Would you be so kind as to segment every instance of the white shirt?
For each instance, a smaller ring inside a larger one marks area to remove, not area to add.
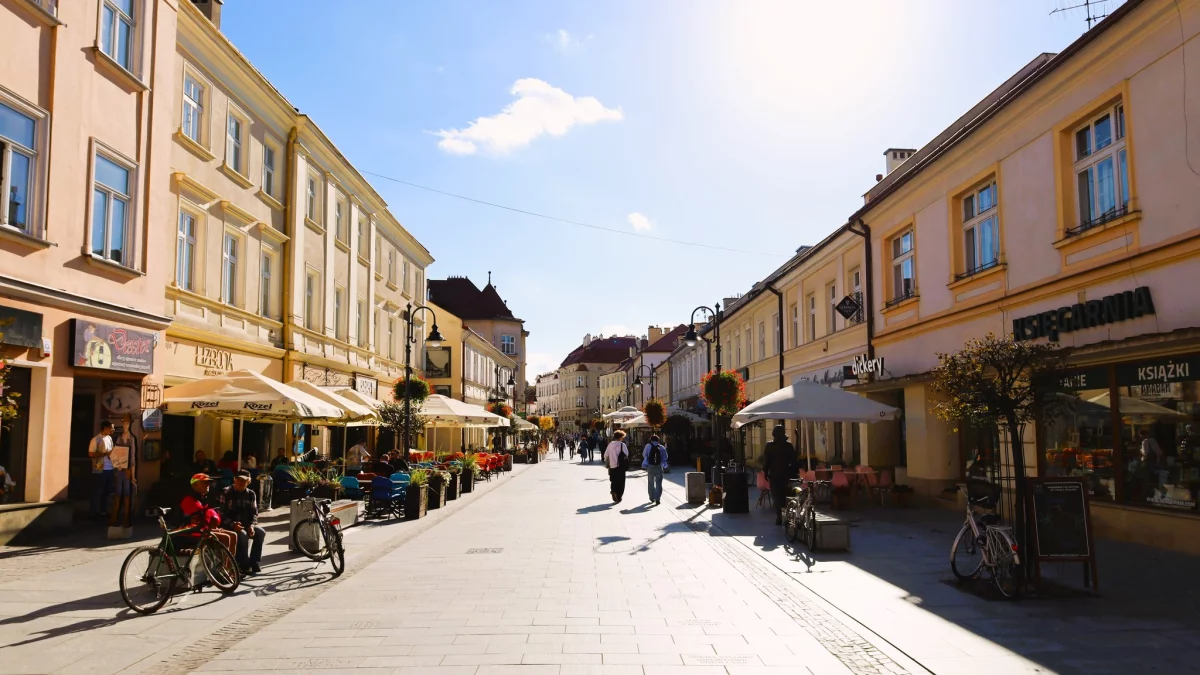
[[[347,457],[350,462],[354,464],[361,464],[370,458],[369,452],[363,444],[359,443],[349,449],[347,453]]]
[[[629,452],[628,448],[624,442],[618,441],[611,441],[608,445],[603,454],[606,467],[611,468],[619,468],[619,458],[621,454],[628,456]]]
[[[90,456],[97,454],[103,454],[103,470],[113,470],[111,455],[113,448],[113,443],[111,435],[100,434],[93,438],[89,445],[88,452]]]

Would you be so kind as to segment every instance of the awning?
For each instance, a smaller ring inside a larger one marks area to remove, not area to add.
[[[614,422],[624,422],[625,420],[632,419],[642,414],[641,410],[632,406],[625,406],[616,411],[603,415],[604,419]]]
[[[248,370],[238,370],[169,388],[164,391],[164,411],[168,414],[194,415],[205,414],[232,419],[272,421],[307,421],[324,420],[337,422],[343,419],[343,410],[301,390]]]
[[[379,423],[378,416],[373,409],[342,396],[327,388],[323,388],[305,380],[299,380],[288,384],[298,389],[342,410],[343,416],[338,425],[371,425]]]

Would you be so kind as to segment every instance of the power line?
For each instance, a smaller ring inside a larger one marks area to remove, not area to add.
[[[668,243],[722,251],[761,256],[786,257],[784,254],[780,254],[732,248],[669,238],[635,232],[631,232],[553,216],[509,206],[416,184],[389,176],[369,171],[359,171],[365,174],[414,188],[457,199],[508,211],[552,221],[617,234]]]

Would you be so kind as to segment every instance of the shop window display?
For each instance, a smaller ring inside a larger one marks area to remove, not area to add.
[[[1112,424],[1112,415],[1107,401],[1109,393],[1107,368],[1073,374],[1068,377],[1073,394],[1058,394],[1042,413],[1042,442],[1044,449],[1044,477],[1080,477],[1086,481],[1092,500],[1114,500],[1116,492]]]
[[[1197,492],[1200,486],[1200,385],[1197,381],[1171,382],[1120,386],[1119,408],[1121,417],[1121,438],[1125,471],[1125,502],[1192,511],[1197,510]]]

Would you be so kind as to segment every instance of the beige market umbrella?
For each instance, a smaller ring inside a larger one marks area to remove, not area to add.
[[[1158,418],[1167,418],[1161,421],[1183,421],[1191,418],[1164,406],[1140,399],[1121,395],[1118,400],[1119,412],[1123,415],[1150,416]],[[1111,409],[1111,401],[1108,392],[1087,400],[1092,403]]]
[[[642,414],[641,410],[632,406],[625,406],[613,412],[602,415],[607,420],[611,422],[623,423],[627,420],[633,419]]]

